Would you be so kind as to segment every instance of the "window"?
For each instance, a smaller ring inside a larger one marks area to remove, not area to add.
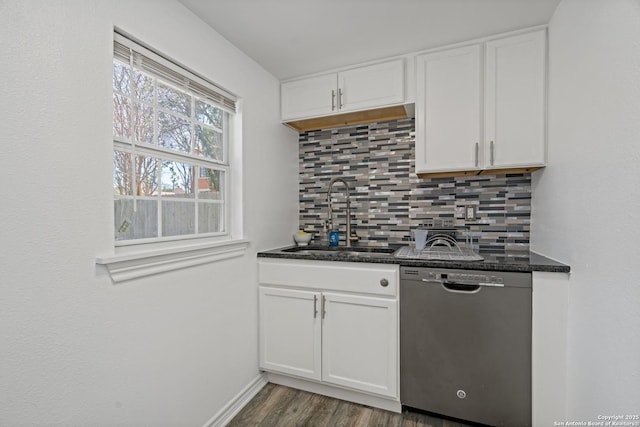
[[[198,237],[229,236],[229,179],[230,175],[229,148],[236,101],[235,97],[186,69],[116,32],[114,40],[113,81],[113,136],[114,158],[113,181],[115,222],[114,227],[116,245],[162,241]]]

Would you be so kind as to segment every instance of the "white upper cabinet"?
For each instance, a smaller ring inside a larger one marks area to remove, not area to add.
[[[405,100],[405,81],[404,58],[332,73],[284,82],[281,85],[281,116],[283,121],[317,117],[334,114],[365,110],[393,105],[402,104]]]
[[[543,166],[546,161],[545,138],[546,95],[546,39],[544,30],[486,42],[485,107],[485,168],[515,168],[525,166]]]
[[[283,120],[307,117],[312,117],[327,114],[327,112],[336,111],[337,93],[337,76],[335,73],[282,83],[281,88],[281,110]]]
[[[400,59],[349,70],[338,73],[338,107],[341,112],[355,111],[395,104],[404,103],[404,61]]]
[[[417,57],[416,138],[416,174],[453,172],[478,173],[483,170],[536,168],[546,165],[546,29],[526,33],[494,39],[481,43],[423,54]]]
[[[421,172],[435,172],[472,170],[479,168],[479,144],[482,138],[481,115],[481,95],[482,91],[481,68],[481,45],[474,45],[422,55],[417,57],[416,136],[416,171]]]

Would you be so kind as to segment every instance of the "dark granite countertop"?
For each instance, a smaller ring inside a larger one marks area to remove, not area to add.
[[[517,251],[502,253],[479,253],[485,258],[481,261],[451,261],[407,259],[394,257],[393,253],[397,247],[386,248],[374,247],[362,247],[348,248],[341,246],[337,248],[337,252],[333,251],[326,251],[327,247],[316,246],[296,247],[295,245],[259,252],[257,257],[346,262],[357,262],[395,264],[402,266],[447,268],[456,269],[517,272],[530,272],[535,271],[567,273],[571,270],[569,266],[533,252]]]

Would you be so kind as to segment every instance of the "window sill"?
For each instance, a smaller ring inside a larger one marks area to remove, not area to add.
[[[223,260],[243,256],[249,243],[247,239],[169,248],[96,258],[96,264],[105,265],[114,283],[118,283],[143,277]]]

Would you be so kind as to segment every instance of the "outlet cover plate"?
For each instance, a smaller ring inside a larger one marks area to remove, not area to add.
[[[465,219],[468,220],[476,220],[477,213],[476,208],[476,206],[465,206]]]

